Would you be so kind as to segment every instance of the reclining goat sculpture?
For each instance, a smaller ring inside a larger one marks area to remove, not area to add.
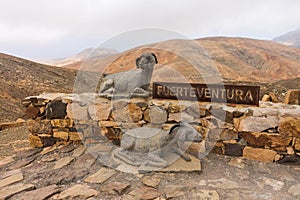
[[[198,142],[202,142],[202,137],[192,126],[187,123],[181,122],[171,128],[169,132],[162,130],[148,127],[144,127],[133,129],[128,131],[122,136],[120,148],[114,151],[114,156],[128,164],[135,166],[141,166],[142,168],[146,166],[162,168],[170,164],[164,159],[171,151],[181,157],[188,162],[192,160],[188,156],[184,154],[185,150],[184,143],[188,141],[192,142],[193,141]]]
[[[154,65],[158,63],[157,58],[153,53],[146,52],[142,54],[139,58],[136,59],[136,64],[137,70],[132,70],[124,72],[117,73],[105,76],[104,78],[104,82],[101,87],[99,92],[99,96],[110,97],[114,95],[118,96],[145,97],[143,98],[150,96],[149,88],[149,84],[153,73]]]

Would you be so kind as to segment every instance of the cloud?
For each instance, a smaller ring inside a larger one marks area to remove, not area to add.
[[[300,0],[251,0],[246,1],[234,0],[175,0],[169,1],[153,0],[149,1],[141,0],[87,0],[83,1],[71,0],[28,0],[24,1],[12,0],[1,0],[0,5],[1,9],[0,16],[0,42],[5,44],[0,47],[0,51],[15,53],[15,49],[23,49],[17,53],[31,57],[45,57],[54,56],[58,57],[70,55],[85,47],[96,46],[118,34],[140,28],[151,27],[172,30],[191,38],[196,38],[210,36],[231,36],[250,37],[262,39],[269,39],[299,27],[300,12],[297,10],[300,6]],[[58,48],[65,48],[58,52]],[[56,56],[53,51],[57,51]]]
[[[66,31],[53,28],[41,27],[35,27],[30,25],[12,26],[0,23],[0,43],[4,44],[19,45],[33,45],[37,44],[46,45],[54,41],[56,41],[62,38],[66,35]]]

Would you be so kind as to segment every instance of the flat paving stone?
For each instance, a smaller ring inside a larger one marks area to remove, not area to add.
[[[72,199],[77,197],[78,198],[82,199],[86,199],[90,197],[96,196],[98,195],[98,191],[95,190],[90,188],[89,186],[85,185],[77,184],[67,189],[61,193],[53,196],[52,199],[56,199],[54,200],[61,199]]]
[[[16,152],[17,157],[20,158],[27,158],[37,154],[38,153],[42,151],[42,148],[31,148],[29,149],[24,151],[20,151]]]
[[[21,173],[22,170],[20,169],[16,169],[12,170],[6,171],[0,174],[0,179],[3,179],[12,175],[19,173]]]
[[[17,161],[8,168],[11,169],[15,169],[24,167],[32,163],[35,159],[36,158],[30,157],[26,157],[24,158],[23,158]]]
[[[12,197],[12,196],[21,192],[31,190],[35,188],[36,187],[32,184],[24,184],[20,183],[20,184],[9,186],[1,188],[0,189],[0,199],[6,199]]]
[[[64,157],[60,159],[55,163],[54,169],[59,169],[71,163],[74,158],[72,157]]]
[[[56,185],[50,185],[48,186],[34,190],[23,193],[17,197],[20,200],[44,200],[50,197],[55,194],[59,193],[60,191]]]
[[[116,195],[114,194],[123,195],[128,189],[129,187],[130,189],[130,185],[129,183],[121,182],[112,182],[110,183],[109,183],[100,188],[100,191],[105,193],[107,194]]]
[[[68,153],[74,150],[75,147],[71,144],[67,144],[69,145],[65,145],[61,146],[58,148],[60,153]]]
[[[14,156],[8,156],[4,158],[1,158],[0,161],[0,167],[7,165],[15,161]]]
[[[24,179],[23,174],[21,173],[16,173],[18,174],[14,174],[8,177],[1,180],[0,181],[0,187],[2,187],[18,182]]]
[[[55,145],[54,146],[46,147],[39,153],[42,155],[44,155],[52,152],[56,150],[57,148]]]
[[[150,187],[144,186],[142,186],[135,189],[128,194],[123,197],[122,200],[131,200],[133,199],[150,200],[158,198],[161,194],[157,189]]]
[[[85,182],[93,183],[97,183],[100,184],[104,182],[117,173],[116,171],[112,169],[106,168],[102,167],[104,168],[101,168],[100,170],[93,174],[89,176],[85,179]]]
[[[152,176],[145,176],[141,179],[142,183],[146,185],[147,186],[155,188],[157,188],[162,178],[162,177],[158,175],[154,175]]]
[[[79,157],[80,156],[85,152],[86,148],[82,145],[80,146],[74,150],[72,156],[75,157]]]
[[[188,187],[187,186],[175,185],[169,185],[165,187],[165,191],[167,199],[168,198],[173,198],[182,196],[188,191]]]

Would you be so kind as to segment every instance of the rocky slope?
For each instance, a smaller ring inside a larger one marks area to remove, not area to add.
[[[18,117],[21,117],[19,113],[23,113],[22,109],[21,100],[25,97],[29,95],[36,95],[45,92],[72,92],[73,83],[76,73],[75,71],[40,64],[23,59],[11,56],[4,54],[0,54],[0,122],[14,120]]]
[[[272,40],[289,46],[297,47],[295,48],[300,48],[300,28],[299,28],[295,30],[282,35],[275,38]]]
[[[198,82],[204,77],[208,83],[210,81],[207,77],[215,77],[220,75],[224,80],[229,80],[253,82],[265,82],[269,83],[287,79],[296,78],[300,76],[300,49],[289,47],[275,42],[243,38],[235,38],[215,37],[211,38],[196,39],[195,42],[183,40],[172,40],[143,46],[132,49],[123,53],[104,58],[98,58],[86,59],[84,63],[75,63],[67,67],[74,68],[80,67],[94,71],[104,71],[106,73],[112,73],[129,70],[135,68],[135,60],[143,51],[151,51],[158,56],[159,63],[156,67],[154,75],[157,79],[169,79],[178,81],[179,76],[189,80],[191,79]],[[198,71],[191,65],[198,66]]]
[[[90,59],[94,58],[101,59],[111,56],[118,53],[116,50],[108,48],[98,48],[94,49],[92,48],[88,48],[75,55],[70,57],[60,59],[46,60],[41,61],[41,63],[47,64],[49,65],[67,68],[74,69],[76,69],[81,66],[80,65],[87,57]]]

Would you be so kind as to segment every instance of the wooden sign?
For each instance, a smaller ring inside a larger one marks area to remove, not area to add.
[[[153,82],[153,98],[162,99],[172,99],[209,102],[217,102],[237,104],[259,105],[259,98],[260,86],[232,85],[221,85],[205,84],[183,83],[159,82]]]

